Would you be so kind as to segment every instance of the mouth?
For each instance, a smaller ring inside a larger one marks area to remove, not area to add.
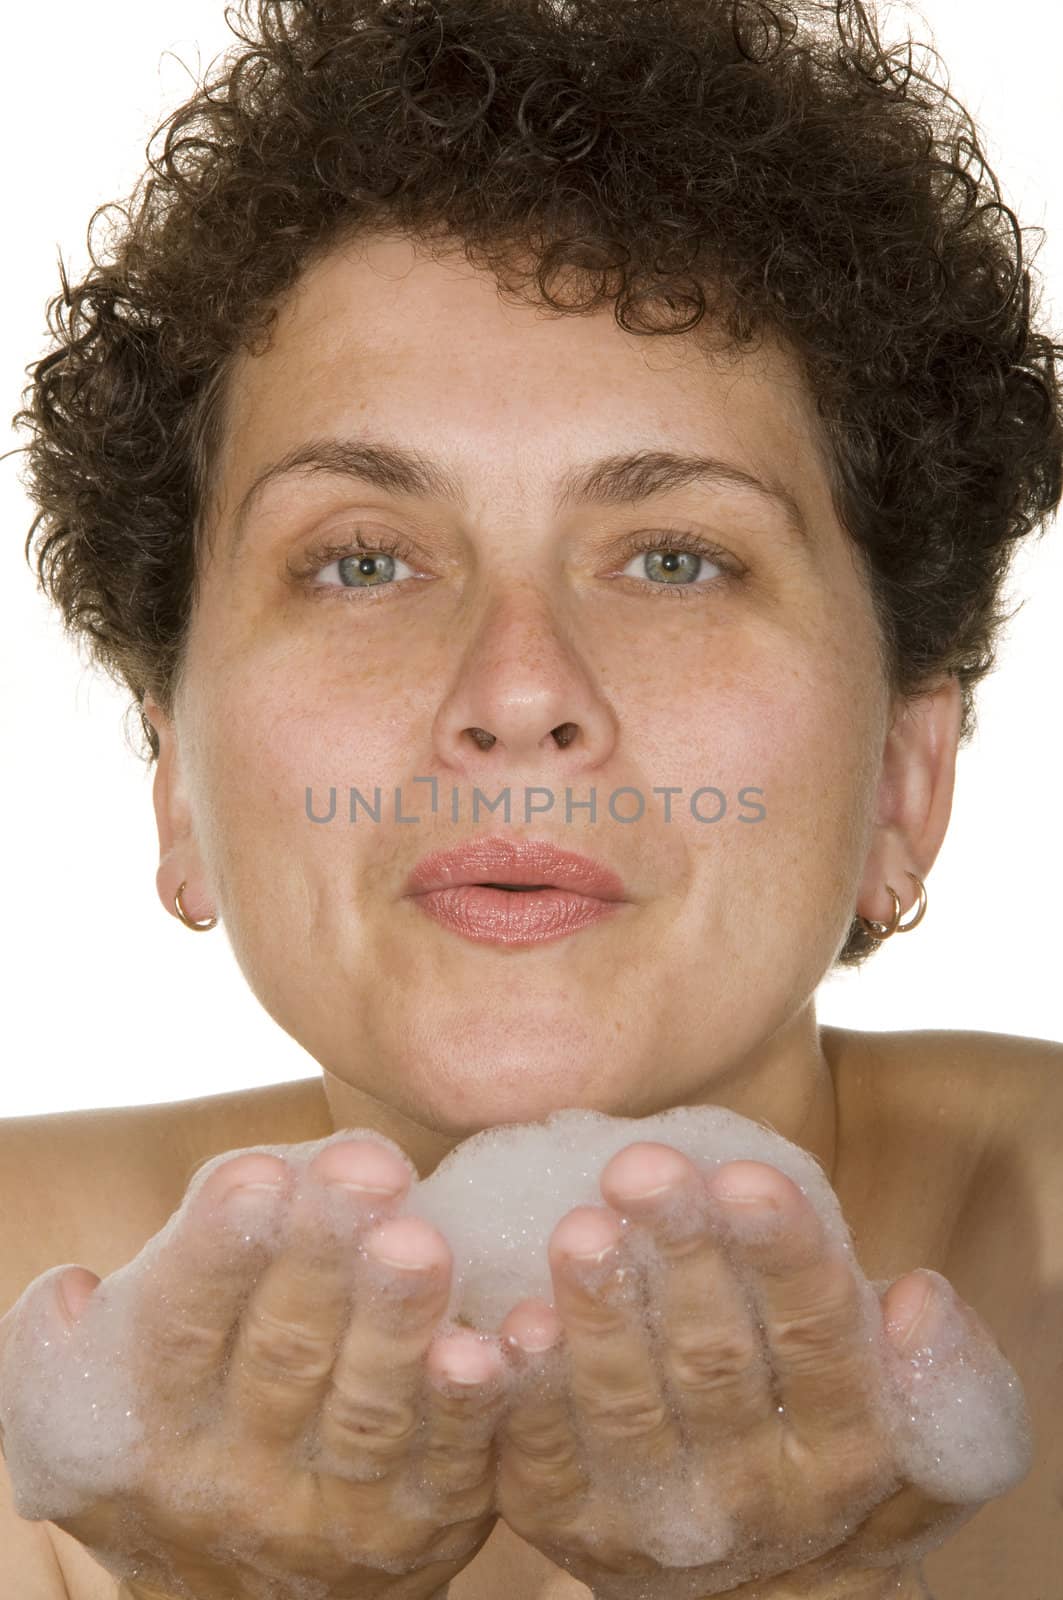
[[[406,895],[424,914],[467,940],[496,945],[526,947],[560,939],[620,914],[631,898],[617,873],[589,857],[561,849],[546,840],[519,839],[506,835],[482,835],[453,849],[428,855],[417,865],[407,880]]]
[[[431,854],[420,861],[407,879],[405,894],[412,896],[462,888],[499,891],[509,895],[522,894],[565,893],[612,903],[630,898],[618,873],[590,857],[559,848],[546,840],[522,839],[504,835],[484,835],[465,842],[451,850]]]
[[[552,888],[558,886],[547,884],[525,885],[486,882],[477,886],[503,890],[507,892],[518,893],[526,893],[538,890]]]

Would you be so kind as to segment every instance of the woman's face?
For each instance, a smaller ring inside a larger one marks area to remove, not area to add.
[[[213,520],[174,718],[175,742],[159,773],[188,810],[181,872],[222,919],[246,978],[265,1007],[336,1079],[450,1137],[576,1105],[634,1117],[703,1098],[802,1011],[846,936],[875,823],[876,789],[890,715],[868,589],[831,506],[810,398],[782,347],[715,365],[686,341],[625,334],[610,312],[562,317],[500,302],[494,282],[459,257],[434,262],[394,234],[322,258],[284,304],[270,351],[241,358],[232,375]],[[526,946],[474,942],[432,920],[404,891],[420,857],[486,833],[547,840],[605,863],[624,881],[626,900],[613,914],[565,937]],[[562,481],[597,458],[663,451],[715,457],[797,503],[805,535],[771,494],[706,476],[635,499],[630,479],[613,504],[577,495],[555,506]],[[451,481],[416,494],[340,471],[335,449],[367,441],[417,453]],[[326,556],[303,577],[313,546],[343,546],[357,534],[371,551],[401,547],[393,568]],[[236,517],[253,483],[291,452],[332,441],[333,462],[273,476]],[[725,556],[664,558],[671,539],[717,546]],[[508,787],[512,812],[472,811],[474,789],[491,801]],[[381,814],[348,820],[352,786]]]

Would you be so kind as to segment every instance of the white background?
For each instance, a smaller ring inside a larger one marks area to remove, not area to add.
[[[222,929],[196,937],[163,912],[155,893],[156,842],[148,772],[124,742],[125,696],[83,666],[36,587],[22,550],[33,512],[18,482],[19,457],[1,462],[0,730],[4,755],[0,916],[5,991],[0,1039],[0,1116],[181,1099],[315,1074],[317,1065],[261,1009],[236,966]],[[1019,556],[1007,596],[1024,602],[1001,649],[997,673],[983,687],[975,745],[961,754],[951,830],[927,882],[929,909],[919,930],[885,945],[865,971],[829,978],[818,995],[821,1020],[870,1029],[963,1028],[1063,1039],[1063,896],[1060,621],[1063,604],[1063,540],[1055,526]],[[158,119],[191,91],[190,76],[230,43],[219,0],[180,0],[179,7],[134,0],[54,0],[5,15],[0,63],[0,154],[6,217],[0,338],[0,413],[6,421],[18,407],[25,366],[43,351],[45,302],[58,287],[57,252],[74,280],[85,266],[84,229],[96,204],[126,195],[141,170],[144,143]],[[914,34],[939,46],[954,90],[984,130],[988,158],[1021,222],[1048,232],[1037,259],[1048,314],[1058,336],[1063,320],[1063,121],[1059,83],[1063,28],[1055,9],[1032,0],[1001,6],[962,0],[924,0]],[[20,443],[11,431],[0,450]]]

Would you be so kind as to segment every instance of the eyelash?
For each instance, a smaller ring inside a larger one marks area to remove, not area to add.
[[[691,590],[702,592],[718,589],[726,580],[740,577],[745,569],[726,551],[697,536],[681,532],[662,532],[658,534],[633,534],[621,546],[622,564],[626,564],[635,554],[656,551],[693,554],[704,557],[722,569],[723,577],[708,582],[677,585],[654,583],[648,579],[633,579],[652,591],[676,594],[685,599],[692,598]],[[359,554],[388,555],[413,565],[415,552],[397,536],[386,536],[370,540],[357,533],[340,543],[326,542],[308,550],[295,571],[295,575],[313,595],[340,593],[346,596],[363,596],[374,590],[392,588],[395,584],[374,585],[370,589],[312,583],[311,579],[331,563]]]

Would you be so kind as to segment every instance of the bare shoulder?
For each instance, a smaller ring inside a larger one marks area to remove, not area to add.
[[[873,1059],[897,1075],[897,1093],[915,1121],[914,1107],[922,1106],[923,1126],[959,1129],[970,1146],[970,1165],[941,1270],[960,1296],[985,1322],[1023,1385],[1035,1439],[1035,1461],[1028,1478],[1002,1498],[988,1503],[950,1542],[924,1560],[924,1568],[936,1600],[964,1600],[968,1595],[1050,1595],[1058,1585],[1058,1554],[1063,1538],[1063,1437],[1055,1421],[1063,1411],[1063,1366],[1059,1338],[1063,1317],[1063,1049],[1059,1041],[995,1033],[939,1030],[867,1036]],[[925,1191],[932,1192],[933,1176],[928,1172]]]
[[[925,1116],[966,1127],[976,1156],[964,1201],[966,1231],[986,1245],[986,1229],[993,1223],[1010,1239],[1025,1217],[1033,1236],[1040,1236],[1044,1246],[1030,1262],[1027,1275],[1031,1293],[1038,1283],[1063,1287],[1063,1057],[1063,1042],[1047,1039],[979,1031],[929,1030],[911,1033],[870,1035],[875,1048],[897,1078],[899,1092],[911,1104],[921,1104]]]
[[[973,1030],[863,1031],[823,1027],[824,1046],[836,1078],[840,1116],[861,1119],[879,1141],[887,1133],[891,1144],[957,1163],[956,1172],[966,1171],[963,1200],[975,1197],[982,1167],[1010,1151],[1049,1180],[1056,1177],[1063,1112],[1063,1043],[1049,1039]],[[1052,1171],[1041,1170],[1054,1149],[1057,1159]]]
[[[28,1282],[52,1265],[75,1261],[104,1276],[132,1258],[177,1208],[194,1170],[211,1156],[257,1143],[302,1140],[331,1130],[323,1124],[319,1080],[313,1079],[165,1104],[54,1113],[0,1121],[0,1167],[3,1205],[0,1293],[9,1295],[0,1305],[0,1315]]]
[[[980,1030],[944,1029],[877,1031],[854,1036],[870,1041],[876,1050],[889,1052],[894,1060],[907,1059],[915,1072],[926,1065],[945,1083],[957,1083],[975,1074],[982,1080],[999,1079],[1010,1084],[1010,1074],[1017,1071],[1028,1082],[1038,1073],[1063,1074],[1063,1043],[1050,1039]]]
[[[946,1083],[951,1094],[963,1094],[961,1040],[967,1040],[975,1078],[988,1120],[974,1177],[966,1197],[964,1229],[958,1234],[952,1264],[961,1275],[981,1269],[998,1286],[1006,1285],[1017,1318],[1025,1316],[1029,1332],[1035,1339],[1044,1306],[1053,1306],[1057,1337],[1063,1296],[1063,1043],[1046,1039],[983,1033],[957,1036],[955,1045],[945,1039]]]
[[[942,1218],[942,1269],[962,1293],[992,1288],[999,1307],[1002,1284],[1009,1283],[1008,1300],[1036,1304],[1040,1296],[1063,1291],[1063,1043],[1048,1039],[971,1030],[860,1031],[829,1029],[826,1044],[834,1065],[841,1123],[861,1127],[852,1165],[866,1169],[868,1185],[911,1185],[918,1215],[936,1206]]]
[[[820,1030],[849,1071],[880,1071],[901,1093],[957,1095],[980,1110],[986,1105],[1003,1106],[1009,1112],[1026,1112],[1045,1088],[1051,1093],[1063,1092],[1063,1043],[1048,1039],[978,1030],[929,1029],[894,1031],[858,1030],[824,1026]]]

